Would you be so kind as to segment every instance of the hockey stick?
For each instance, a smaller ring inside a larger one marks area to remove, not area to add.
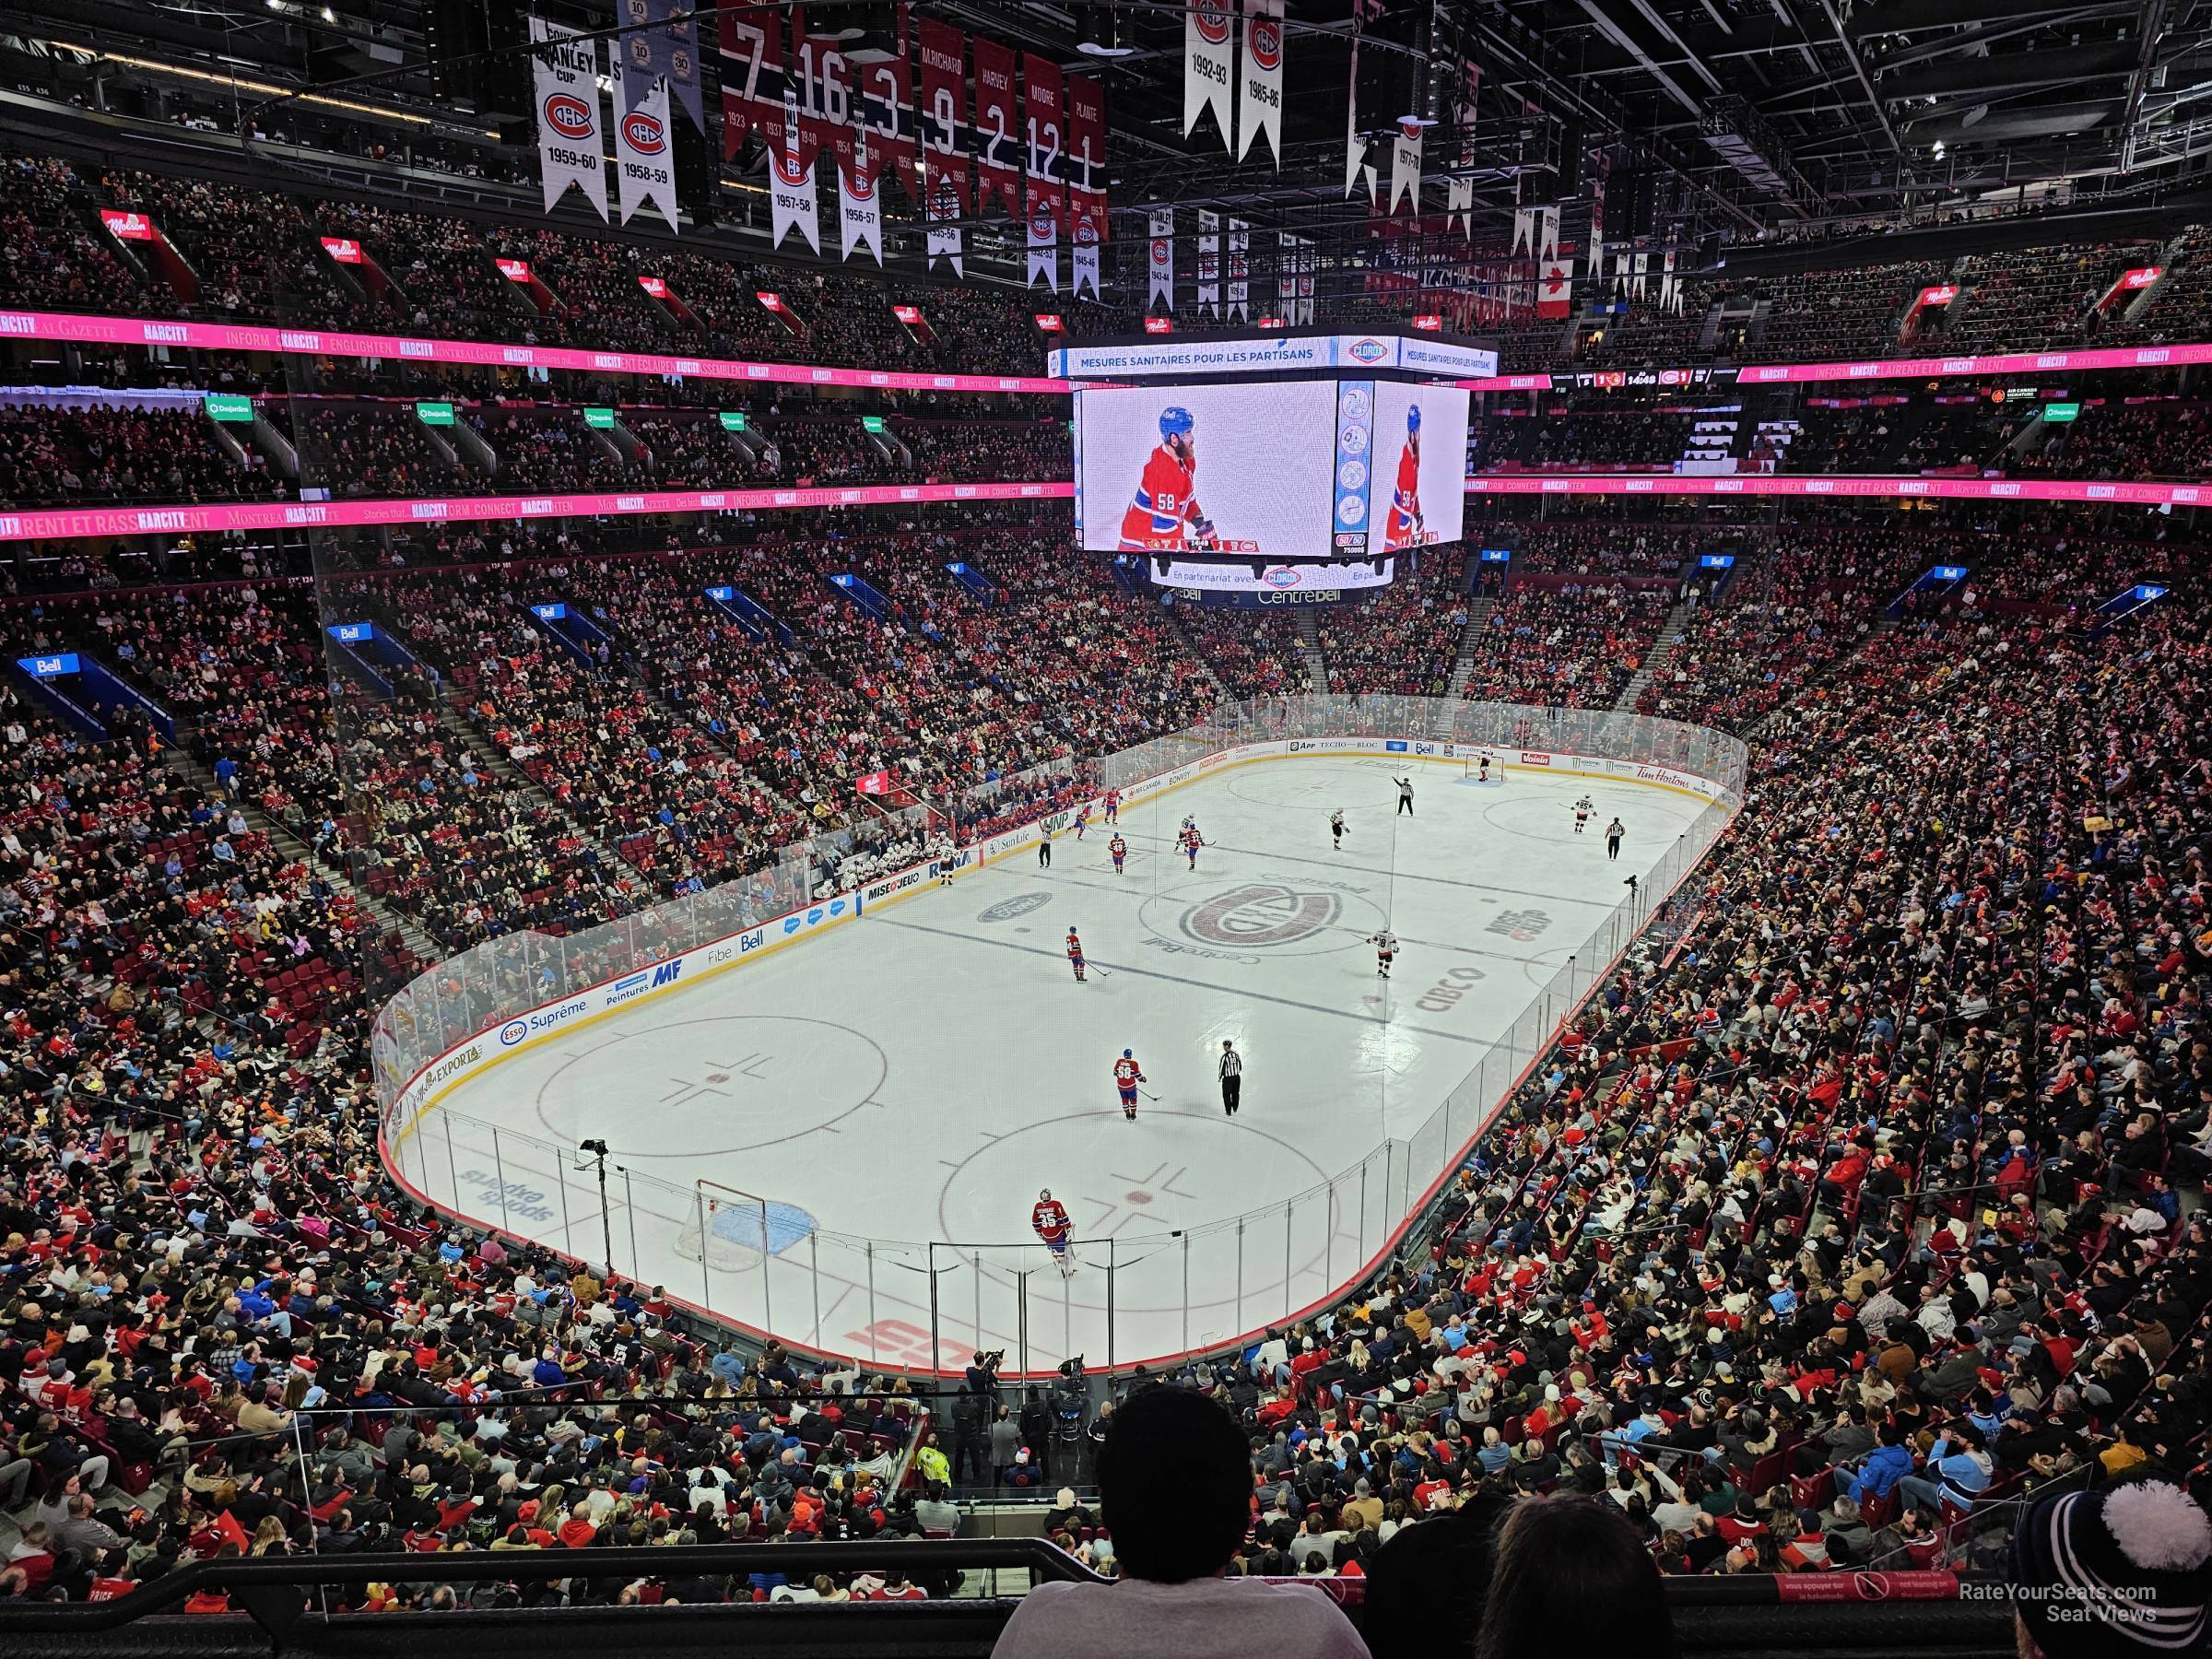
[[[1157,1103],[1161,1098],[1140,1088],[1136,1091],[1147,1100]]]
[[[1089,972],[1095,973],[1101,977],[1112,977],[1112,971],[1102,967],[1096,963],[1087,960],[1086,966]]]

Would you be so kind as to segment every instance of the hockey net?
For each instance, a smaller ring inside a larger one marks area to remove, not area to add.
[[[696,1181],[691,1214],[679,1225],[676,1240],[677,1252],[690,1261],[701,1261],[716,1271],[744,1272],[764,1264],[772,1240],[770,1200],[736,1188],[703,1178]]]
[[[1503,783],[1507,769],[1496,753],[1490,754],[1486,770],[1481,753],[1477,752],[1462,757],[1463,782],[1471,782]]]

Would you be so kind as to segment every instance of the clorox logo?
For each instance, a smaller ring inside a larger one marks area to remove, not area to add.
[[[636,111],[625,116],[623,125],[627,143],[636,152],[642,155],[658,155],[666,148],[666,138],[662,124],[657,118],[642,111]]]
[[[1347,348],[1347,355],[1363,363],[1372,363],[1388,355],[1388,348],[1383,343],[1371,339],[1360,339]]]
[[[1249,20],[1248,32],[1249,48],[1254,64],[1263,70],[1273,71],[1280,65],[1282,55],[1282,34],[1280,22],[1271,18],[1253,18]]]
[[[1052,902],[1052,895],[1045,892],[1030,892],[1017,895],[996,902],[979,912],[976,919],[979,923],[993,924],[1014,920],[1044,908]]]
[[[522,1041],[527,1034],[527,1026],[524,1021],[519,1019],[509,1022],[502,1027],[499,1034],[500,1042],[504,1046],[512,1046]]]
[[[1268,569],[1262,579],[1270,586],[1277,589],[1287,589],[1299,586],[1301,579],[1298,571],[1289,567],[1278,566]]]
[[[1252,883],[1229,890],[1191,908],[1181,920],[1183,933],[1211,946],[1246,949],[1294,944],[1308,938],[1335,924],[1343,910],[1339,895],[1325,891],[1299,891],[1277,884]]]
[[[1224,5],[1201,3],[1195,7],[1194,19],[1198,33],[1207,43],[1218,45],[1227,41],[1230,34],[1230,19],[1229,8]]]
[[[564,136],[574,138],[588,136],[594,127],[594,111],[582,100],[566,92],[548,95],[545,102],[544,112],[547,125]]]

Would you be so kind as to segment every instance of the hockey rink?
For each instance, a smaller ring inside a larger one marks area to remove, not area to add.
[[[1674,869],[1718,809],[1665,786],[1526,771],[1484,785],[1442,764],[1415,768],[1415,813],[1398,814],[1392,759],[1297,757],[1223,770],[1123,812],[1128,865],[1115,873],[1103,821],[1055,837],[1049,869],[1030,847],[704,982],[522,1051],[460,1087],[415,1124],[399,1157],[408,1179],[460,1212],[596,1260],[805,1347],[907,1366],[962,1364],[976,1347],[1009,1349],[1007,1370],[1046,1371],[1071,1353],[1123,1365],[1237,1337],[1318,1303],[1377,1254],[1632,928],[1625,878]],[[1050,1189],[1074,1218],[1077,1271],[1064,1276],[1028,1228],[1041,1189]],[[1127,1122],[1111,1074],[1124,1048],[1143,1065],[1150,1096]],[[1216,1067],[1225,1037],[1244,1059],[1242,1109],[1225,1116]],[[1388,924],[1401,943],[1392,977],[1379,979],[1371,935]],[[1171,841],[1187,815],[1205,839],[1194,869]],[[1088,982],[1075,982],[1064,945],[1074,925],[1089,957]],[[572,1150],[591,1138],[607,1142],[606,1212],[594,1162]],[[1627,832],[1616,862],[1601,831],[1618,815]],[[1587,794],[1595,814],[1578,836],[1571,804]],[[1328,817],[1340,807],[1349,830],[1335,849]]]

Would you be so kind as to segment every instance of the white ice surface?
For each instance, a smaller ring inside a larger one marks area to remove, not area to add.
[[[1525,1034],[1485,1069],[1482,1109],[1494,1102],[1542,1027],[1541,991],[1610,912],[1692,824],[1700,804],[1665,788],[1525,771],[1484,787],[1441,765],[1418,770],[1415,815],[1397,815],[1390,760],[1298,757],[1219,771],[1124,813],[1129,867],[1112,871],[1102,821],[1056,839],[1049,871],[1028,850],[743,967],[518,1054],[452,1094],[408,1139],[402,1170],[441,1202],[594,1260],[606,1254],[594,1173],[565,1150],[595,1136],[610,1143],[607,1226],[616,1266],[798,1344],[900,1364],[962,1362],[974,1347],[1006,1347],[1041,1371],[1073,1351],[1123,1364],[1230,1339],[1317,1302],[1359,1270],[1481,1121],[1470,1088],[1441,1108],[1511,1029]],[[759,1242],[761,1212],[736,1200],[708,1214],[701,1179],[766,1199],[773,1260],[727,1248],[705,1269],[677,1247],[688,1225]],[[1074,1217],[1079,1269],[1065,1279],[1027,1228],[1040,1188],[1050,1188]],[[1124,1120],[1110,1069],[1131,1048],[1159,1097]],[[1224,1036],[1245,1056],[1242,1110],[1225,1119],[1215,1073]],[[1367,938],[1387,920],[1402,946],[1387,986]],[[1169,842],[1187,814],[1206,839],[1194,873]],[[1063,947],[1073,924],[1091,961],[1089,982],[1075,983]],[[1628,830],[1619,861],[1607,861],[1601,829],[1617,813]],[[1579,837],[1570,804],[1586,793],[1597,810]],[[1327,818],[1342,806],[1350,828],[1334,851]]]

